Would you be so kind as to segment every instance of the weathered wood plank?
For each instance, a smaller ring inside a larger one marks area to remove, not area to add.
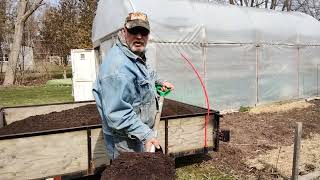
[[[82,103],[66,104],[48,105],[44,106],[40,106],[20,107],[14,107],[6,108],[4,109],[5,115],[5,120],[8,126],[10,123],[21,120],[31,116],[46,114],[53,112],[59,112],[65,110],[71,109],[89,104],[91,104],[94,102],[88,102],[86,103]]]
[[[104,141],[103,137],[103,133],[101,128],[97,129],[92,130],[91,135],[92,156],[93,164],[94,168],[100,167],[100,166],[104,165],[108,165],[110,164],[110,160],[108,159]]]
[[[299,173],[299,169],[300,153],[301,144],[302,128],[302,123],[297,121],[295,131],[294,145],[293,162],[292,171],[292,175],[291,179],[294,180],[298,180]]]
[[[204,147],[204,127],[205,123],[204,116],[200,116],[196,117],[191,117],[187,118],[173,119],[168,121],[168,154],[188,151],[192,151],[195,149],[199,149]],[[213,133],[212,135],[213,127],[213,123],[211,119],[208,124],[207,133],[207,144],[209,147],[214,145],[213,142]],[[159,130],[159,136],[158,136],[161,146],[165,147],[164,146],[165,142],[165,122],[161,120]]]
[[[2,180],[10,180],[31,179],[54,176],[54,175],[70,173],[80,171],[85,171],[88,169],[87,146],[87,134],[85,129],[84,131],[80,131],[56,134],[14,139],[4,140],[0,140],[0,176]]]

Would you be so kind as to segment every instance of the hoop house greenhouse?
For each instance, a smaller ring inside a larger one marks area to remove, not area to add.
[[[200,83],[195,74],[182,56],[186,56],[195,66],[205,83],[212,108],[217,110],[236,109],[242,106],[252,106],[256,104],[299,98],[303,98],[318,95],[319,91],[320,39],[320,22],[308,15],[297,12],[282,12],[271,10],[220,5],[206,2],[197,2],[189,0],[105,0],[99,2],[93,29],[93,42],[100,61],[116,41],[118,30],[124,25],[124,20],[129,12],[138,11],[145,12],[149,18],[151,29],[150,40],[148,46],[147,55],[149,63],[155,67],[161,77],[174,83],[176,89],[168,98],[195,105],[205,106],[204,94]]]

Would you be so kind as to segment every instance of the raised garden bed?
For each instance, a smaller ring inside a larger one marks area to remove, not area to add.
[[[14,107],[1,109],[4,127],[0,129],[0,167],[0,176],[10,179],[27,179],[48,177],[56,175],[63,175],[76,172],[82,172],[85,174],[92,174],[97,168],[108,164],[105,147],[103,142],[100,122],[100,118],[95,106],[92,102],[87,102],[83,103],[68,103],[49,105]],[[209,121],[207,128],[208,135],[206,140],[209,147],[204,149],[204,120],[207,110],[205,109],[169,100],[165,100],[158,133],[158,138],[167,155],[174,157],[178,157],[191,154],[206,153],[208,149],[216,149],[218,144],[217,134],[219,127],[219,112],[211,111]],[[13,167],[16,172],[11,172]]]
[[[88,125],[100,125],[101,123],[100,117],[95,104],[82,103],[82,107],[78,105],[70,107],[73,109],[63,110],[63,108],[57,108],[56,111],[47,114],[31,115],[36,112],[32,110],[36,108],[39,109],[42,107],[51,111],[53,106],[65,105],[66,104],[61,104],[45,106],[26,106],[18,107],[6,108],[5,120],[8,124],[8,125],[0,129],[0,135],[8,135],[41,131],[52,130],[66,128],[80,127]],[[205,109],[171,100],[166,99],[164,103],[163,110],[161,116],[163,118],[174,118],[188,115],[192,116],[193,115],[204,114],[208,111]],[[19,116],[17,111],[21,111],[20,113],[26,116]],[[27,110],[30,114],[25,114]],[[43,111],[39,112],[43,114]]]

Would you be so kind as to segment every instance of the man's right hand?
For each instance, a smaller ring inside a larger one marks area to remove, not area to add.
[[[145,148],[146,152],[150,152],[151,150],[152,145],[156,146],[154,147],[158,149],[160,148],[160,146],[159,142],[156,138],[152,138],[148,140],[145,144]]]

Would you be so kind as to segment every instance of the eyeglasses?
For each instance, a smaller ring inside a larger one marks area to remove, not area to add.
[[[130,34],[135,35],[141,34],[143,36],[147,36],[149,34],[149,30],[145,29],[147,28],[139,27],[133,27],[135,28],[127,29],[127,30]]]

